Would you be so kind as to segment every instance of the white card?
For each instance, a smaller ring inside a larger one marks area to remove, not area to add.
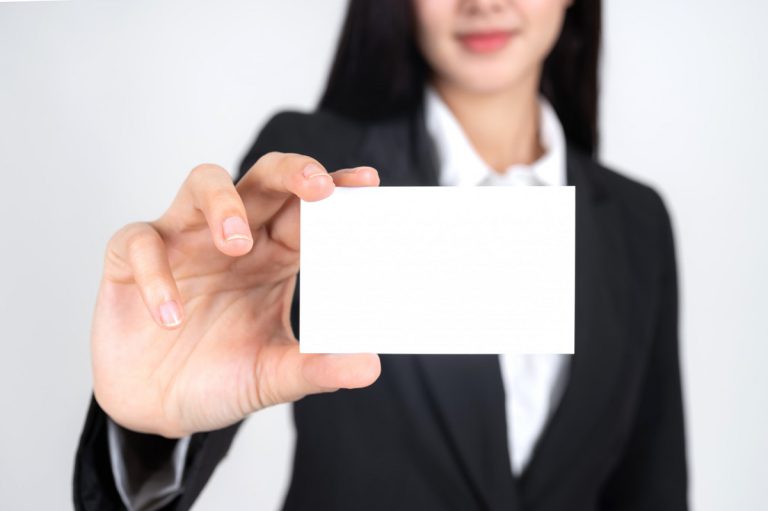
[[[407,187],[337,188],[329,198],[315,202],[301,202],[300,307],[300,350],[304,353],[343,353],[360,352],[429,354],[574,353],[575,255],[575,198],[573,186],[513,186],[504,187]]]

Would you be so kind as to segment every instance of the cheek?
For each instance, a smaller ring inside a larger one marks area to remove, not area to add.
[[[419,35],[427,41],[433,39],[446,31],[450,30],[455,10],[453,6],[455,0],[440,1],[442,0],[414,0],[413,4],[414,6],[415,19]]]
[[[441,67],[441,63],[448,57],[446,53],[450,51],[453,34],[453,29],[456,13],[458,0],[414,0],[415,15],[417,26],[417,37],[419,46],[428,62],[434,67]]]
[[[539,57],[543,59],[556,42],[559,36],[566,10],[569,4],[568,0],[518,0],[518,5],[526,21],[528,36],[533,51],[537,52]]]

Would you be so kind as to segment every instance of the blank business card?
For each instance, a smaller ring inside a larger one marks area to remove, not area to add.
[[[329,198],[315,202],[301,202],[300,307],[300,350],[304,353],[345,353],[360,352],[425,354],[574,353],[575,229],[575,199],[573,187],[515,187],[405,187],[337,188]]]

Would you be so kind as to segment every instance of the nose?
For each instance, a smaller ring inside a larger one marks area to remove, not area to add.
[[[482,15],[493,14],[501,11],[507,7],[512,0],[461,0],[461,8],[466,14],[477,15]]]

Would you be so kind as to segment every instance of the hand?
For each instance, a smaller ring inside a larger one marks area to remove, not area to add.
[[[371,385],[380,375],[380,361],[376,354],[329,355],[300,353],[288,319],[299,265],[299,200],[318,201],[331,196],[336,186],[379,186],[377,170],[366,166],[329,173],[314,159],[297,154],[271,153],[264,155],[235,186],[228,172],[215,165],[200,165],[191,171],[169,209],[156,221],[132,223],[119,230],[109,241],[92,325],[91,344],[95,399],[111,418],[128,429],[175,438],[225,427],[266,406],[300,399],[303,395]]]

